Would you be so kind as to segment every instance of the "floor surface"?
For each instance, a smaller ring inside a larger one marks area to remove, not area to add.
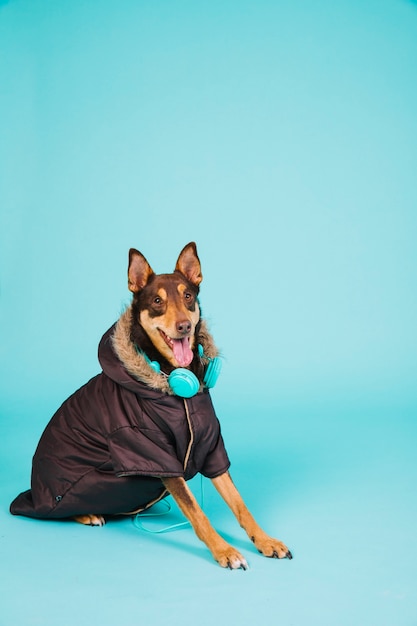
[[[3,574],[0,626],[19,624],[48,626],[98,623],[102,626],[125,623],[154,625],[166,623],[175,625],[280,624],[284,626],[415,626],[417,622],[417,502],[416,411],[411,409],[384,409],[314,405],[307,409],[266,408],[257,418],[257,433],[252,432],[251,419],[254,406],[234,412],[220,401],[224,434],[232,463],[232,474],[254,515],[265,529],[287,543],[295,556],[291,562],[266,559],[257,553],[207,481],[203,484],[205,510],[220,533],[244,553],[251,567],[247,572],[222,570],[189,528],[161,534],[152,534],[139,530],[130,519],[110,520],[103,529],[84,527],[71,522],[48,522],[12,517],[8,512],[9,501],[28,485],[30,459],[41,417],[30,426],[28,418],[15,414],[9,424],[2,423],[2,454],[0,563]],[[166,517],[142,522],[149,529],[159,529],[182,520],[174,508]],[[200,482],[194,478],[193,489],[200,498]]]

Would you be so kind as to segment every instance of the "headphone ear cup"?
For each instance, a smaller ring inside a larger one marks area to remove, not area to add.
[[[222,366],[222,360],[218,357],[214,357],[216,358],[211,359],[207,367],[203,381],[203,382],[207,388],[213,388],[217,382],[218,379],[221,372]]]
[[[177,368],[171,372],[171,373],[168,377],[168,382],[171,389],[177,397],[190,398],[198,393],[200,386],[199,379],[191,372],[184,368]]]

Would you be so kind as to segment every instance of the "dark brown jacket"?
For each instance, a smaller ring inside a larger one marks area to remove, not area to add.
[[[160,477],[180,476],[188,480],[200,472],[205,476],[212,478],[225,472],[230,465],[208,390],[202,387],[197,395],[187,400],[171,394],[163,376],[154,372],[142,356],[137,354],[129,341],[130,309],[102,338],[99,348],[99,360],[103,371],[68,398],[52,418],[42,435],[33,459],[31,489],[20,494],[12,503],[10,509],[13,514],[39,518],[62,518],[80,514],[119,514],[133,512],[146,508],[166,494]],[[203,346],[207,356],[214,356],[216,351],[210,335],[203,326]]]

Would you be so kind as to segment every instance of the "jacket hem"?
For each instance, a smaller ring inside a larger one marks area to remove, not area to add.
[[[183,477],[185,473],[181,472],[168,472],[170,471],[165,472],[161,471],[156,473],[147,471],[133,470],[134,471],[122,472],[117,472],[115,475],[119,478],[123,477],[138,476],[142,476],[150,478],[155,478],[168,477],[166,478],[175,477]]]
[[[217,471],[213,474],[208,474],[201,472],[205,477],[209,479],[213,479],[218,477],[227,472],[231,465],[230,461],[222,470],[218,471]]]

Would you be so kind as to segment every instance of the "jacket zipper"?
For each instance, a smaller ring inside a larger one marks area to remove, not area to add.
[[[192,428],[191,422],[188,405],[186,400],[184,398],[183,400],[185,408],[186,417],[189,429],[190,435],[190,442],[189,442],[184,461],[184,474],[185,472],[187,467],[193,444],[194,440],[194,436]]]

